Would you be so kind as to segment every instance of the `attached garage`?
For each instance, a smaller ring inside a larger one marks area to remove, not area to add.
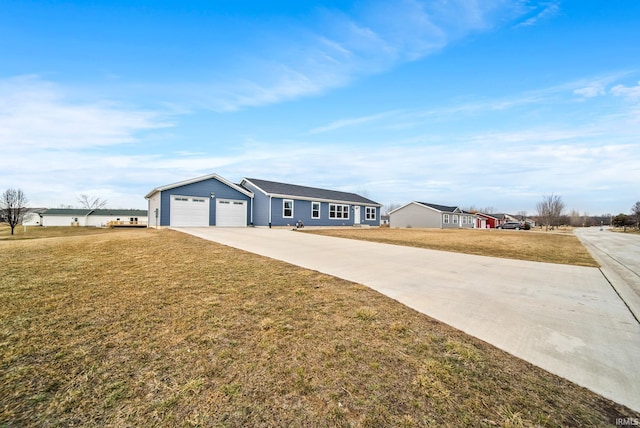
[[[159,187],[154,189],[144,197],[148,200],[149,208],[149,227],[207,227],[211,226],[226,227],[245,227],[253,223],[253,207],[254,193],[215,174],[209,175]]]
[[[209,226],[209,206],[208,199],[202,197],[171,195],[170,208],[170,227],[205,227]]]
[[[247,225],[247,205],[246,201],[239,200],[217,199],[216,202],[216,226],[221,227],[243,227]]]

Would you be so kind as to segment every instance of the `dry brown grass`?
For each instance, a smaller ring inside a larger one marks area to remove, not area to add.
[[[419,313],[362,286],[168,230],[138,230],[44,239],[0,241],[0,426],[405,426],[611,426],[617,417],[636,417],[640,415]]]
[[[339,229],[306,230],[306,232],[352,239],[356,239],[430,249],[496,257],[543,262],[597,267],[598,266],[586,249],[572,232],[551,232],[465,229],[411,229],[389,228],[345,228]]]
[[[11,235],[10,227],[6,224],[0,223],[0,241],[7,240],[13,240],[36,239],[56,237],[72,236],[93,235],[110,232],[108,229],[93,227],[51,227],[29,226],[25,228],[22,226],[16,226],[14,230],[14,235]]]

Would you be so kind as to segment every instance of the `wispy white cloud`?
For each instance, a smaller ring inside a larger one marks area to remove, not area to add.
[[[516,25],[519,27],[527,27],[537,25],[542,22],[552,18],[560,13],[560,6],[558,1],[552,1],[533,5],[527,4],[528,13],[525,20]]]
[[[396,115],[400,111],[389,111],[376,114],[365,116],[353,118],[349,118],[337,120],[330,123],[326,125],[314,128],[309,131],[309,134],[319,134],[344,128],[376,121]]]
[[[85,148],[121,144],[135,141],[137,132],[172,126],[158,112],[152,112],[121,107],[109,102],[80,102],[73,100],[58,86],[33,75],[0,79],[0,147],[17,150]]]
[[[606,90],[604,86],[601,82],[595,82],[589,86],[573,90],[573,94],[579,95],[586,98],[591,98],[602,95],[606,95]]]
[[[375,1],[361,3],[348,13],[327,8],[319,9],[304,29],[292,23],[286,30],[287,38],[279,41],[277,36],[270,38],[270,45],[259,55],[250,54],[241,68],[231,66],[239,77],[233,80],[222,80],[208,87],[208,96],[200,98],[208,108],[223,111],[235,110],[245,107],[265,105],[321,93],[348,84],[358,77],[386,71],[400,64],[421,59],[474,32],[489,31],[523,13],[520,4],[500,0],[477,2],[458,0],[448,2],[411,0]],[[202,93],[202,85],[196,89]]]
[[[621,96],[633,101],[640,100],[640,80],[637,85],[629,87],[622,85],[616,85],[611,89],[611,93],[615,96]]]

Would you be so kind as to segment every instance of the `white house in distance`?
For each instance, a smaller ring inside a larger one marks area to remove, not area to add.
[[[52,208],[40,213],[40,224],[45,227],[50,226],[75,226],[106,227],[109,223],[116,222],[122,224],[146,226],[148,221],[147,210],[125,209],[72,209]]]
[[[390,227],[395,228],[438,228],[442,229],[455,228],[474,228],[476,224],[476,216],[457,207],[447,206],[423,202],[413,201],[389,212],[390,223]]]

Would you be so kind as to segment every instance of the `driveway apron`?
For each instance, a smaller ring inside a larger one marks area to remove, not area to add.
[[[640,320],[640,235],[611,232],[607,228],[592,227],[575,229],[576,235],[590,252],[594,258],[601,266],[601,270],[635,316],[636,320]]]
[[[581,267],[476,256],[307,234],[286,229],[246,228],[213,228],[185,228],[179,230],[202,238],[363,284],[433,318],[437,319],[549,371],[640,412],[640,325],[599,268]]]

